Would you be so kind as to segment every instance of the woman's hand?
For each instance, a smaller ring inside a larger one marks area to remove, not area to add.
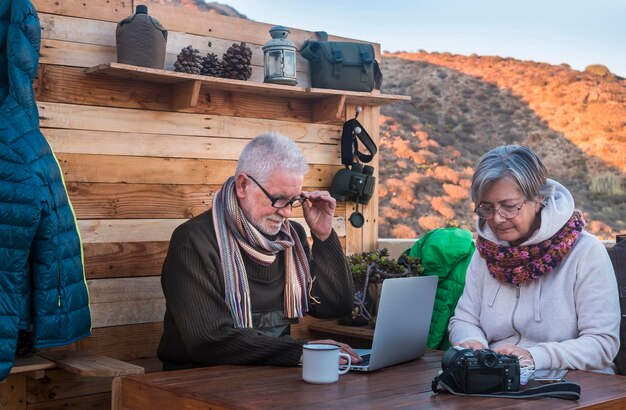
[[[474,350],[485,349],[488,348],[480,342],[473,340],[469,340],[459,343],[455,343],[454,346],[459,346],[465,348],[466,348]]]
[[[512,344],[506,344],[501,346],[494,350],[495,352],[500,354],[517,356],[519,360],[521,365],[527,366],[530,362],[534,367],[534,360],[532,356],[528,350],[524,349]]]

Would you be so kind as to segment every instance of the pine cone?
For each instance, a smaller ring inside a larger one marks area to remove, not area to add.
[[[222,73],[222,63],[219,59],[217,55],[213,53],[208,53],[202,60],[202,69],[200,74],[209,76],[220,77]]]
[[[226,52],[223,56],[222,75],[220,75],[224,78],[236,79],[243,80],[248,80],[251,76],[252,72],[251,63],[252,52],[250,48],[245,45],[247,44],[243,42],[238,44],[234,43]]]
[[[183,48],[177,56],[177,61],[174,63],[175,71],[193,74],[200,74],[202,67],[202,58],[198,49],[194,49],[191,44],[188,46]]]

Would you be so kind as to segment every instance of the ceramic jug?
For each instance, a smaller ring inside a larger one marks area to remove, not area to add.
[[[135,14],[126,18],[118,23],[116,31],[117,57],[117,62],[127,64],[160,69],[163,69],[165,60],[167,36],[168,32],[164,28],[157,19],[148,15],[148,10],[146,5],[137,5]]]

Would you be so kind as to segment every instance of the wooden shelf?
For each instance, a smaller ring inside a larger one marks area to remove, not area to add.
[[[346,104],[378,106],[410,100],[410,96],[383,94],[376,90],[370,93],[327,89],[311,88],[226,79],[136,66],[111,62],[86,69],[87,74],[96,74],[120,78],[168,84],[172,84],[172,110],[181,110],[197,106],[200,87],[204,85],[213,89],[234,92],[263,95],[268,95],[313,100],[313,121],[318,122],[332,122],[344,120],[343,109]]]

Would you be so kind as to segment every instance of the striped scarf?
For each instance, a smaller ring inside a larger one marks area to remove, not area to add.
[[[585,221],[580,211],[574,211],[567,223],[550,238],[536,244],[521,246],[503,246],[479,236],[476,242],[476,247],[480,254],[486,261],[489,272],[497,281],[517,284],[540,277],[554,270],[567,255],[573,247],[585,225]]]
[[[307,292],[311,279],[308,261],[302,245],[295,230],[288,221],[284,222],[275,240],[271,241],[260,232],[247,220],[238,204],[235,192],[235,177],[230,177],[215,195],[213,203],[213,219],[218,241],[225,286],[225,299],[237,328],[252,327],[252,318],[249,286],[242,254],[242,250],[257,263],[266,266],[272,264],[280,251],[285,251],[285,283],[284,306],[285,316],[289,318],[302,317],[308,309]]]

